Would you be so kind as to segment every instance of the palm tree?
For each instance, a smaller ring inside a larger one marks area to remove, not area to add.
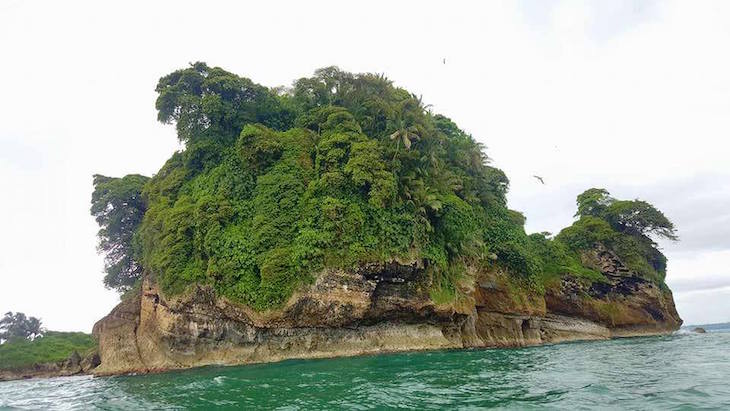
[[[418,177],[415,172],[411,172],[402,177],[400,182],[403,192],[403,196],[405,203],[413,207],[416,212],[416,218],[425,226],[427,233],[433,230],[429,216],[429,212],[437,212],[442,209],[443,205],[437,192],[430,187],[427,187],[422,178]]]
[[[418,95],[418,96],[411,92],[411,96],[415,103],[418,110],[423,113],[430,113],[433,106],[430,104],[426,104],[423,102],[422,95]]]
[[[394,161],[398,153],[401,140],[407,150],[410,150],[413,141],[420,140],[419,130],[417,126],[403,126],[391,134],[390,137],[391,140],[396,141],[396,151],[394,155],[393,159]]]
[[[389,136],[392,141],[396,141],[396,151],[394,154],[393,161],[396,158],[399,151],[400,143],[402,142],[406,149],[409,151],[413,141],[420,140],[422,132],[422,128],[417,125],[412,123],[409,125],[405,118],[407,113],[407,106],[414,101],[407,99],[400,104],[400,109],[397,113],[394,121],[396,130]]]

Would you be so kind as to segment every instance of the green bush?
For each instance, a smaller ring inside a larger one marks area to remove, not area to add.
[[[31,366],[35,364],[54,362],[65,360],[75,351],[83,356],[96,347],[96,342],[91,335],[79,332],[63,332],[47,331],[44,336],[32,340],[22,339],[12,340],[0,345],[0,369],[13,369]]]

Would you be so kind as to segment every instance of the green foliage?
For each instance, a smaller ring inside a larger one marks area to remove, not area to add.
[[[591,188],[577,196],[577,211],[574,217],[590,216],[599,217],[603,215],[607,207],[614,200],[609,196],[609,192],[605,189]]]
[[[592,216],[602,219],[609,223],[614,230],[637,237],[644,237],[655,236],[674,241],[678,240],[673,223],[662,213],[649,203],[639,200],[617,200],[611,197],[609,192],[604,189],[592,188],[579,195],[577,199],[578,210],[575,216],[580,217]]]
[[[613,230],[609,223],[600,218],[591,216],[586,216],[581,218],[572,225],[562,230],[558,235],[558,239],[570,248],[574,250],[587,250],[593,248],[596,243],[607,243],[613,241],[617,235],[617,231]]]
[[[146,211],[146,203],[142,195],[142,189],[150,178],[139,175],[128,175],[122,178],[114,178],[96,174],[93,178],[94,189],[91,201],[91,213],[95,218],[100,227],[98,234],[98,250],[105,255],[105,272],[104,283],[108,288],[112,288],[122,292],[128,290],[141,275],[142,267],[139,262],[138,253],[134,246],[134,237]]]
[[[299,79],[289,91],[269,89],[217,68],[198,63],[163,77],[157,85],[159,120],[175,124],[185,150],[174,154],[141,191],[146,209],[142,222],[131,237],[135,253],[128,254],[159,281],[164,293],[177,294],[196,282],[211,285],[219,294],[261,310],[279,307],[301,285],[313,280],[314,273],[326,267],[349,267],[366,262],[390,261],[395,258],[424,259],[433,284],[433,297],[443,302],[455,299],[465,266],[473,262],[494,261],[522,282],[538,286],[545,272],[583,273],[573,248],[561,242],[526,235],[523,215],[506,207],[506,194],[510,182],[502,171],[491,166],[482,146],[445,116],[432,113],[419,97],[395,86],[382,75],[346,73],[333,66],[317,70],[313,77]],[[617,223],[633,229],[637,226],[636,216],[623,210]],[[656,219],[643,229],[651,231],[662,222]],[[654,218],[646,209],[638,213],[643,219]],[[601,192],[587,199],[601,204]],[[586,241],[576,233],[575,237],[565,241]]]
[[[28,317],[23,313],[19,312],[15,313],[11,312],[7,312],[0,321],[0,341],[11,341],[19,339],[33,339],[42,335],[43,331],[40,319],[34,317]]]
[[[534,233],[529,236],[530,240],[530,249],[539,260],[541,267],[541,275],[543,283],[547,282],[556,277],[567,275],[574,277],[583,278],[593,282],[599,282],[606,281],[605,276],[599,272],[582,265],[579,253],[569,247],[562,241],[548,238],[547,233]]]
[[[649,203],[639,200],[631,201],[616,201],[612,202],[606,211],[606,219],[619,231],[637,237],[647,237],[653,235],[662,238],[675,241],[678,239],[673,223],[662,213]]]
[[[450,262],[463,257],[479,258],[486,253],[481,225],[486,219],[483,207],[504,208],[507,179],[501,171],[488,166],[480,145],[445,117],[431,115],[418,97],[396,87],[382,76],[349,74],[333,67],[318,70],[314,77],[297,80],[291,93],[283,95],[216,68],[199,63],[161,78],[158,88],[159,120],[176,123],[180,140],[186,143],[186,150],[175,154],[143,189],[148,208],[138,234],[142,266],[157,277],[165,293],[181,293],[190,283],[211,283],[219,293],[262,310],[281,305],[300,284],[311,281],[313,273],[324,267],[345,267],[368,261],[385,261],[397,257],[424,257],[444,278]],[[515,233],[526,238],[520,224]]]
[[[187,68],[179,70],[161,78],[156,88],[159,95],[156,104],[159,121],[166,123],[175,122],[180,140],[190,144],[203,139],[209,139],[226,144],[235,140],[245,124],[252,123],[260,123],[272,128],[282,130],[291,127],[294,114],[288,111],[274,92],[245,78],[240,77],[216,67],[211,69],[205,63],[197,62]]]
[[[0,369],[16,369],[43,363],[56,362],[66,360],[75,351],[82,355],[96,347],[96,342],[91,335],[79,332],[64,332],[48,331],[44,335],[31,341],[26,339],[12,340],[0,345]]]
[[[385,163],[382,159],[382,151],[375,140],[352,143],[349,160],[344,168],[344,172],[348,175],[353,183],[359,188],[368,193],[368,200],[370,204],[376,207],[386,207],[391,203],[396,194],[396,182],[392,172],[388,171]]]
[[[615,252],[624,263],[636,273],[660,283],[664,280],[666,269],[666,258],[660,251],[651,236],[655,236],[671,240],[678,240],[673,223],[662,213],[649,203],[639,200],[628,201],[613,199],[605,189],[592,188],[579,195],[577,199],[578,211],[576,215],[580,217],[573,225],[562,230],[557,239],[573,251],[578,252],[591,249],[597,244],[601,244]]]
[[[438,305],[453,303],[460,298],[459,285],[466,275],[466,267],[463,261],[459,260],[455,260],[443,269],[432,268],[430,272],[433,284],[429,294],[432,301]]]
[[[493,203],[484,209],[484,219],[480,225],[483,231],[483,240],[490,252],[496,256],[498,263],[516,275],[528,278],[536,279],[541,273],[541,263],[531,247],[530,240],[524,230],[525,217],[520,213],[509,209],[499,203]]]

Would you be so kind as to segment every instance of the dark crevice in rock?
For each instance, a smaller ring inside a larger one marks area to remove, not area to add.
[[[523,319],[521,322],[521,330],[523,338],[528,334],[528,331],[530,327],[529,319]]]
[[[354,272],[369,280],[374,280],[380,283],[384,282],[397,284],[407,282],[419,277],[423,270],[422,262],[415,262],[408,264],[393,261],[385,263],[373,263],[365,264],[357,268]]]

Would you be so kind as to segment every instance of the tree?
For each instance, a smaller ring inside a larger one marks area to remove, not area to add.
[[[391,140],[396,141],[396,151],[394,156],[394,160],[398,153],[401,140],[407,151],[408,149],[409,151],[413,141],[420,139],[418,127],[412,126],[407,127],[403,126],[391,134],[390,137]]]
[[[408,120],[409,114],[409,106],[412,105],[415,100],[408,99],[401,103],[401,106],[396,115],[394,122],[393,121],[396,130],[389,135],[389,139],[396,142],[396,149],[393,159],[395,160],[399,150],[401,141],[406,149],[406,150],[410,150],[413,141],[420,140],[423,133],[422,128],[413,122]],[[418,109],[422,114],[422,109],[419,104]]]
[[[578,209],[575,216],[582,217],[590,216],[599,218],[609,223],[614,230],[637,237],[649,237],[653,235],[673,241],[679,240],[674,225],[663,213],[647,202],[640,200],[615,200],[606,189],[592,188],[585,191],[577,197]]]
[[[607,220],[613,227],[619,231],[637,236],[655,236],[674,241],[679,240],[674,225],[663,213],[647,202],[639,200],[633,200],[629,201],[615,201],[610,204],[606,210],[605,214]]]
[[[575,217],[589,216],[602,217],[607,207],[615,200],[611,198],[608,191],[602,188],[591,188],[578,195],[576,202],[578,207]]]
[[[121,293],[130,289],[141,275],[143,270],[134,248],[133,241],[136,232],[143,219],[146,209],[146,202],[142,194],[142,190],[149,178],[138,174],[128,175],[122,178],[109,177],[94,174],[91,212],[100,227],[98,234],[99,241],[98,251],[105,254],[105,271],[104,284],[109,288],[115,289]]]
[[[6,341],[14,339],[28,339],[32,340],[43,335],[44,330],[41,324],[41,320],[35,317],[26,317],[25,313],[16,312],[18,313],[7,312],[0,321],[0,340]]]
[[[156,88],[159,95],[156,102],[158,113],[158,120],[164,123],[176,123],[179,138],[182,142],[190,143],[203,138],[215,140],[225,144],[234,142],[245,124],[260,123],[277,130],[288,129],[293,121],[293,114],[283,106],[277,94],[265,87],[217,67],[212,68],[201,62],[197,62],[184,69],[178,70],[160,79]]]

